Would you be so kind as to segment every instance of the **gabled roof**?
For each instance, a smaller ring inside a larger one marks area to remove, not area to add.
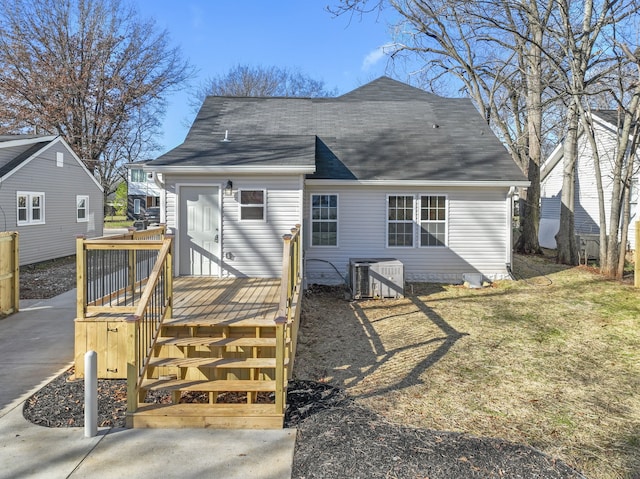
[[[207,97],[196,118],[183,144],[148,164],[146,168],[161,171],[272,171],[283,170],[305,172],[310,179],[326,180],[345,179],[364,181],[397,181],[420,180],[468,182],[527,182],[525,177],[506,150],[468,99],[446,99],[386,77],[382,77],[337,98],[285,98]]]
[[[0,181],[5,179],[26,165],[32,160],[56,143],[61,143],[70,153],[73,158],[85,172],[102,191],[103,189],[97,179],[93,176],[67,143],[58,135],[0,135],[0,150],[11,148],[11,155],[8,156],[0,154]]]

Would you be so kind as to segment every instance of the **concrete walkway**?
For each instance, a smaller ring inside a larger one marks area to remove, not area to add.
[[[73,319],[75,315],[75,289],[50,300],[21,303],[21,311],[0,321],[0,364],[5,365],[0,374],[0,478],[95,478],[198,477],[236,479],[290,479],[296,431],[292,429],[272,430],[158,429],[101,428],[95,438],[84,438],[84,428],[48,428],[35,425],[25,420],[22,414],[24,400],[71,365],[73,357]]]

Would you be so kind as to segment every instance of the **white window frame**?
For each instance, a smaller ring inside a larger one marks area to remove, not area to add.
[[[45,224],[45,192],[36,192],[18,191],[16,195],[16,221],[18,226],[36,225]],[[37,197],[40,198],[40,217],[37,221],[33,219],[33,199]],[[20,208],[20,197],[26,197],[26,205],[24,208]],[[26,211],[26,220],[20,220],[20,210],[22,209]]]
[[[416,206],[417,210],[418,234],[417,243],[419,248],[446,248],[448,245],[448,231],[449,205],[448,196],[445,194],[422,193],[417,196]],[[444,198],[444,220],[438,219],[422,218],[422,200],[424,197],[431,198]],[[444,225],[444,239],[442,244],[432,245],[426,245],[422,244],[422,225],[433,224]]]
[[[267,222],[267,189],[246,188],[244,189],[238,189],[238,220],[242,222]],[[262,192],[262,203],[250,203],[242,204],[242,192],[255,192],[257,191]],[[244,219],[242,218],[243,208],[258,208],[258,207],[262,208],[262,218],[250,218]]]
[[[336,248],[339,244],[339,195],[335,193],[315,193],[311,194],[309,207],[310,211],[311,230],[310,234],[311,238],[310,241],[312,247],[327,248]],[[336,219],[329,219],[321,218],[315,219],[313,214],[314,212],[314,197],[324,197],[322,196],[331,197],[335,197],[336,201]],[[335,223],[335,234],[336,240],[335,244],[314,244],[314,223],[326,224],[329,223]]]
[[[133,201],[133,212],[135,215],[139,215],[141,212],[141,199],[137,198],[136,197]]]
[[[386,219],[386,232],[385,230],[386,244],[386,248],[414,248],[416,244],[416,198],[414,194],[398,193],[394,194],[387,194],[385,207]],[[412,217],[410,220],[402,219],[404,220],[390,219],[390,208],[389,204],[392,197],[396,197],[411,198],[411,213]],[[390,226],[393,224],[411,224],[411,245],[400,245],[390,244],[389,240],[390,236]]]
[[[138,183],[143,183],[147,182],[148,178],[147,174],[145,173],[143,169],[139,168],[133,168],[130,170],[131,174],[131,182]],[[134,179],[134,174],[136,177],[136,179]]]
[[[76,195],[76,222],[89,222],[89,195]],[[80,208],[80,201],[84,199],[84,208]],[[80,211],[84,209],[84,218],[80,218]]]

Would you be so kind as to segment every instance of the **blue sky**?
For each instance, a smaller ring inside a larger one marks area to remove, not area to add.
[[[340,16],[336,18],[324,9],[332,0],[193,0],[137,0],[136,4],[142,18],[154,18],[159,28],[168,30],[172,45],[178,46],[198,71],[195,84],[211,76],[223,75],[237,64],[285,67],[295,69],[315,79],[323,80],[328,89],[337,88],[340,95],[386,73],[387,60],[380,49],[391,41],[388,20],[374,13],[361,17]],[[193,116],[190,110],[187,93],[182,91],[171,94],[166,118],[163,124],[162,153],[177,146],[183,141]]]

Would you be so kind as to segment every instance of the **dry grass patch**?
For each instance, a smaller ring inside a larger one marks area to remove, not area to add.
[[[640,328],[640,292],[631,286],[605,280],[590,269],[583,267],[565,269],[543,258],[519,258],[513,267],[520,280],[499,282],[488,288],[475,290],[459,286],[419,284],[402,300],[347,302],[336,292],[312,292],[306,296],[295,373],[296,377],[323,380],[346,388],[357,401],[397,422],[408,425],[502,438],[532,446],[563,460],[593,479],[640,477]]]

